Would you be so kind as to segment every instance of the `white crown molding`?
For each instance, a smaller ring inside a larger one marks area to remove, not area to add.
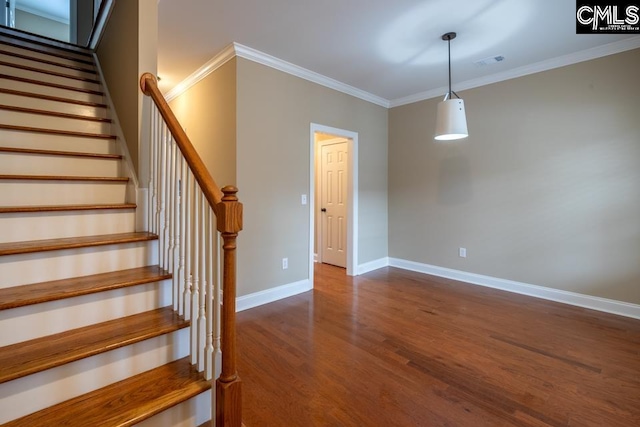
[[[234,43],[237,56],[247,59],[312,82],[338,91],[355,97],[384,107],[389,108],[390,104],[388,100],[370,93],[304,68],[264,53],[252,48],[236,43]]]
[[[219,53],[166,93],[165,97],[168,103],[169,102],[185,92],[190,88],[232,59],[236,56],[234,44],[230,44]]]
[[[640,319],[640,305],[566,291],[482,275],[431,265],[395,258],[389,258],[389,266],[464,282],[466,283],[488,287],[525,295],[609,313],[633,318]]]
[[[288,62],[238,43],[232,43],[197,70],[165,94],[167,101],[171,101],[234,57],[240,57],[304,79],[386,108],[392,108],[441,96],[446,93],[447,87],[437,88],[405,97],[395,99],[391,101]],[[640,36],[637,36],[574,53],[475,79],[464,81],[456,84],[456,90],[461,91],[516,78],[610,55],[634,49],[640,48]]]
[[[590,60],[638,48],[640,48],[640,36],[637,36],[581,51],[543,61],[475,79],[464,81],[456,84],[456,91],[462,91],[528,75]],[[445,95],[448,89],[447,86],[435,89],[396,99],[390,101],[390,108],[409,104]]]
[[[389,101],[385,99],[309,70],[279,59],[275,57],[238,43],[232,43],[193,73],[165,94],[167,101],[171,101],[223,65],[232,58],[237,56],[269,67],[312,82],[338,91],[387,108],[389,108]]]

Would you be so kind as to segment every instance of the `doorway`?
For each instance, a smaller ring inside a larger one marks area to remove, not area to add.
[[[357,230],[358,193],[357,178],[358,134],[355,132],[311,123],[310,146],[310,249],[309,274],[311,283],[313,283],[314,262],[322,262],[347,268],[346,274],[352,276],[357,274]]]

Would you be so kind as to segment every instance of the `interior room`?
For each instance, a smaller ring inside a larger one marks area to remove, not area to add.
[[[9,0],[0,13],[0,424],[7,427],[30,425],[247,426],[634,426],[640,423],[640,241],[640,5],[538,0],[266,1],[258,0],[69,0],[51,1]]]

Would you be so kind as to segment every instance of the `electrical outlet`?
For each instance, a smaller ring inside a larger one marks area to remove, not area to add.
[[[282,269],[285,270],[283,269],[288,269],[288,258],[283,258],[282,261]]]
[[[307,196],[306,194],[302,194],[301,199],[301,203],[302,205],[306,205],[307,203]]]
[[[459,257],[466,258],[467,256],[467,252],[466,248],[459,247]]]

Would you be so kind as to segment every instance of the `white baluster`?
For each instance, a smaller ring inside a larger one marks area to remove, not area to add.
[[[162,252],[164,268],[170,271],[169,258],[168,252],[170,243],[169,228],[170,224],[171,194],[171,176],[170,178],[171,151],[172,137],[169,131],[167,131],[164,139],[165,153],[164,161],[162,166],[164,171],[163,190],[163,206],[164,220],[162,232],[163,238],[162,243]]]
[[[199,257],[201,230],[201,224],[199,212],[200,190],[199,185],[195,184],[195,191],[193,208],[194,228],[193,238],[194,240],[193,248],[192,269],[193,282],[192,305],[192,314],[193,314],[191,326],[191,350],[192,364],[197,364],[198,346],[198,315],[200,286],[199,265],[200,257]]]
[[[203,192],[200,192],[200,220],[201,224],[200,255],[200,276],[201,280],[200,301],[198,325],[198,370],[203,371],[205,367],[204,356],[205,358],[206,336],[206,323],[207,318],[206,307],[206,300],[210,294],[207,289],[208,285],[206,274],[206,260],[207,252],[206,247],[208,239],[207,237],[208,231],[208,220],[206,216],[207,209],[205,207],[206,200]]]
[[[166,168],[167,148],[166,139],[167,131],[166,124],[162,129],[161,134],[160,147],[159,178],[159,228],[158,232],[159,238],[159,263],[161,267],[166,269],[166,264],[164,254],[164,250],[166,242],[165,233],[164,231],[166,227],[166,216],[165,212],[166,208],[166,178],[167,172]]]
[[[184,196],[185,226],[185,276],[184,296],[183,300],[184,304],[184,316],[186,320],[191,320],[191,306],[192,284],[191,268],[192,246],[193,225],[191,216],[192,212],[191,207],[193,202],[192,191],[192,184],[193,178],[191,172],[187,172],[186,175]]]
[[[153,199],[151,208],[151,214],[153,217],[153,232],[158,235],[159,231],[159,220],[160,204],[158,196],[159,176],[160,176],[159,165],[159,155],[161,147],[160,143],[161,139],[161,130],[165,123],[160,121],[158,116],[157,128],[156,127],[153,157],[154,170],[152,176],[154,184],[153,189]]]
[[[180,300],[182,295],[180,287],[180,280],[179,276],[180,272],[180,256],[181,238],[180,234],[181,224],[181,205],[182,189],[181,156],[179,155],[179,151],[176,147],[175,166],[175,191],[174,214],[173,224],[174,236],[174,246],[172,255],[173,273],[172,284],[173,282],[174,302],[174,311],[179,312],[181,308]]]
[[[214,283],[214,256],[213,237],[216,232],[213,223],[213,213],[210,207],[207,205],[207,219],[208,229],[206,241],[207,241],[207,277],[208,285],[207,289],[206,308],[207,317],[206,326],[205,370],[205,378],[211,381],[213,374],[214,355],[213,334],[214,322],[215,322],[213,305],[218,302],[214,301],[215,295],[213,290],[217,287]]]
[[[155,103],[152,103],[151,114],[151,128],[149,154],[149,170],[147,212],[147,229],[151,232],[155,233],[154,223],[153,202],[154,190],[155,186],[153,178],[154,176],[156,165],[154,161],[154,153],[157,141],[158,112]]]
[[[185,269],[186,234],[186,205],[187,183],[187,169],[185,160],[181,155],[181,186],[180,209],[180,232],[179,237],[180,241],[179,256],[179,266],[178,275],[179,287],[181,291],[181,301],[179,305],[179,314],[185,317],[185,296],[186,292]]]
[[[223,252],[221,249],[221,236],[220,232],[216,231],[215,236],[216,257],[215,258],[215,277],[214,300],[214,325],[213,323],[214,343],[214,378],[218,378],[221,373],[222,352],[221,349],[221,327],[222,285],[222,258]]]
[[[169,148],[169,193],[168,197],[169,201],[168,212],[168,240],[166,244],[168,260],[167,265],[167,269],[175,277],[175,240],[176,218],[176,210],[178,181],[176,175],[176,150],[177,146],[174,139],[171,136]],[[178,304],[178,290],[175,284],[175,279],[172,279],[172,302],[174,310],[177,310]]]

